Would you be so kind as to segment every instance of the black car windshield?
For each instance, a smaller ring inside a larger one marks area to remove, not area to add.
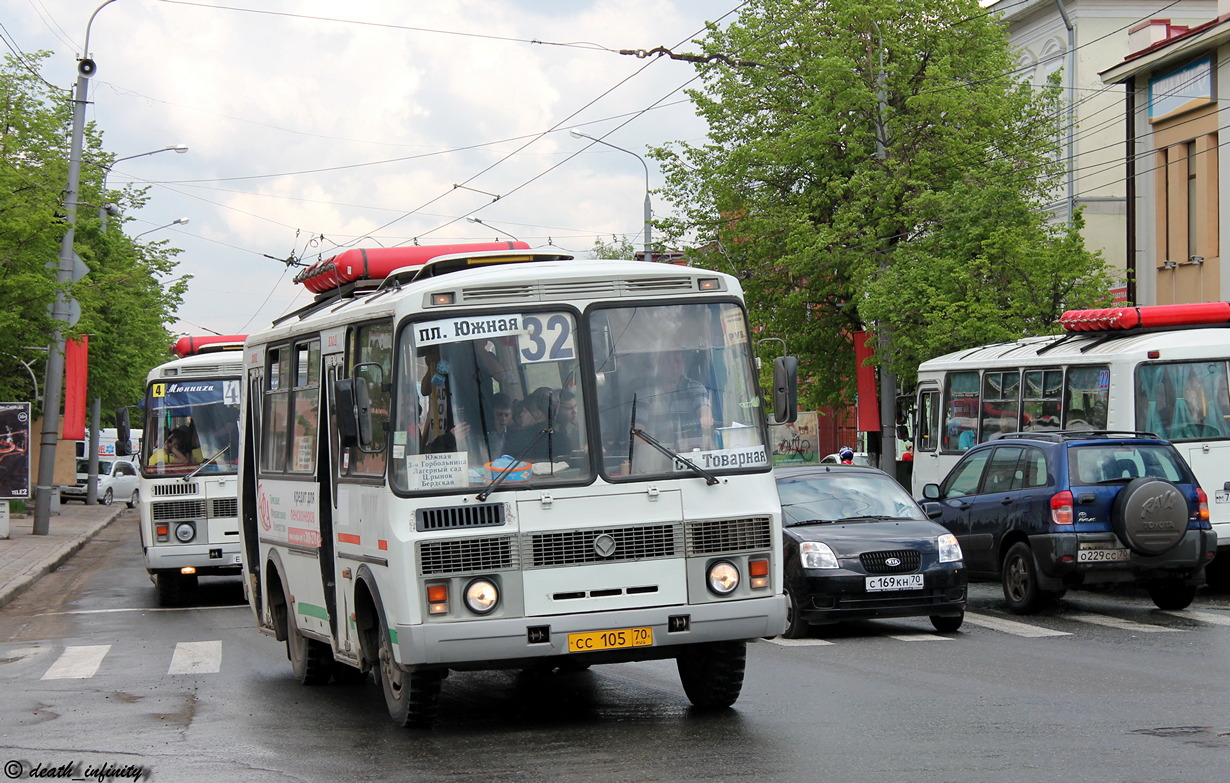
[[[1178,483],[1188,483],[1192,481],[1187,470],[1180,462],[1180,458],[1173,448],[1161,443],[1122,443],[1073,446],[1068,451],[1070,483],[1074,485],[1089,485],[1105,483],[1126,482],[1139,477],[1155,477]]]
[[[917,504],[903,488],[889,477],[871,473],[855,473],[844,470],[778,478],[778,488],[786,525],[815,522],[860,521],[876,521],[880,519],[903,519],[926,520],[925,516]]]

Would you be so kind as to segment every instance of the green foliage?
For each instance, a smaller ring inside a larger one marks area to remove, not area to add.
[[[599,238],[595,239],[593,247],[590,252],[590,257],[594,259],[615,259],[634,260],[636,251],[635,246],[625,238],[621,239],[612,235],[611,242],[604,242]]]
[[[69,95],[48,85],[34,74],[47,53],[38,53],[27,66],[10,56],[0,68],[0,184],[0,370],[0,400],[34,401],[34,379],[43,393],[46,350],[54,325],[49,313],[57,292],[56,269],[66,225],[62,197],[67,179],[72,106]],[[70,285],[67,293],[79,303],[82,315],[77,325],[63,328],[65,335],[90,334],[89,396],[102,398],[103,417],[110,419],[116,406],[134,404],[141,396],[147,370],[165,360],[172,337],[166,326],[172,323],[186,284],[183,280],[165,287],[158,279],[174,272],[176,251],[163,243],[138,244],[122,233],[123,218],[111,217],[104,231],[98,213],[100,204],[110,200],[132,208],[145,202],[142,190],[103,193],[104,172],[115,156],[103,152],[99,133],[87,126],[73,248],[91,270],[82,280]]]
[[[1052,330],[1054,319],[1066,309],[1101,304],[1111,284],[1102,260],[1084,249],[1076,225],[1054,227],[1043,209],[1063,177],[1057,143],[1063,111],[1056,85],[1038,93],[1019,81],[1004,30],[972,0],[909,0],[816,2],[750,0],[737,22],[724,31],[713,26],[699,43],[707,53],[724,53],[758,65],[736,68],[718,62],[698,66],[705,86],[690,95],[709,128],[707,144],[674,143],[653,151],[668,179],[663,195],[675,205],[677,218],[661,222],[668,242],[687,240],[708,249],[688,252],[692,261],[742,277],[754,323],[770,336],[781,336],[800,357],[804,397],[809,404],[838,404],[853,397],[853,330],[887,327],[893,348],[875,355],[877,364],[890,363],[908,386],[920,361],[958,348]]]

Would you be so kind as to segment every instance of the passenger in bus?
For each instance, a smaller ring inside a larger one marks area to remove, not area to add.
[[[507,447],[513,418],[512,401],[508,394],[499,391],[493,397],[493,426],[488,435],[489,454],[493,460],[508,453]]]
[[[560,392],[544,386],[534,390],[524,401],[529,424],[513,431],[509,437],[509,453],[529,462],[554,461],[559,457],[570,454],[574,443],[558,430],[560,399]]]
[[[576,448],[580,448],[582,441],[579,423],[578,401],[575,393],[567,389],[562,389],[559,395],[559,415],[556,427],[557,431]]]

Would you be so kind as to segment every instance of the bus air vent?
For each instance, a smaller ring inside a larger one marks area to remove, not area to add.
[[[519,566],[511,536],[481,537],[418,542],[419,575],[424,576],[451,574],[463,574],[490,571],[514,570]]]
[[[766,517],[752,518],[721,519],[711,520],[691,520],[687,522],[687,555],[692,556],[765,550],[773,548],[770,520]]]
[[[156,502],[151,504],[151,511],[152,519],[156,521],[162,521],[202,519],[205,517],[205,504],[203,500],[180,500],[178,501]]]
[[[630,293],[637,294],[649,292],[662,292],[691,291],[695,290],[693,280],[686,277],[667,277],[661,278],[636,279],[624,281],[624,285]]]
[[[459,529],[492,526],[499,526],[505,524],[505,508],[504,504],[488,504],[431,508],[419,508],[416,512],[416,529],[421,532],[449,529]]]
[[[578,281],[556,282],[547,282],[542,284],[542,295],[544,299],[596,298],[617,295],[616,281],[606,280],[580,280]]]
[[[462,288],[460,295],[461,303],[480,303],[510,301],[523,301],[527,299],[533,299],[534,286],[530,284],[520,285],[488,286],[471,288]]]
[[[210,510],[210,518],[236,517],[238,514],[237,498],[219,498],[211,501]]]
[[[156,484],[153,488],[153,497],[160,497],[194,495],[199,493],[199,488],[197,484],[179,481],[179,482],[163,484]]]

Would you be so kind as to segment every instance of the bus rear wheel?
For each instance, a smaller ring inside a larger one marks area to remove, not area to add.
[[[704,709],[714,709],[727,708],[734,704],[740,694],[743,682],[746,662],[746,641],[732,641],[700,643],[685,646],[677,655],[677,666],[685,693],[694,706]]]
[[[443,672],[438,670],[420,671],[405,671],[395,660],[386,619],[381,611],[379,626],[378,659],[372,673],[382,692],[387,709],[395,724],[402,727],[429,728],[437,716]]]
[[[298,629],[293,617],[288,617],[286,638],[287,654],[292,666],[292,671],[297,681],[303,685],[318,685],[328,683],[332,674],[333,666],[332,650],[325,643],[304,636]]]

